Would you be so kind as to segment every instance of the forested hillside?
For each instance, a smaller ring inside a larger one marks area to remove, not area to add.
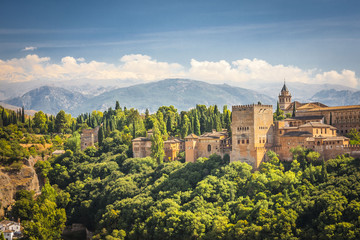
[[[231,113],[225,106],[222,112],[215,106],[198,105],[192,110],[180,113],[173,107],[160,107],[156,113],[141,114],[135,109],[125,109],[117,102],[114,108],[104,112],[94,111],[90,114],[82,114],[75,119],[61,110],[54,118],[39,112],[33,117],[23,115],[21,111],[13,112],[2,109],[1,128],[2,140],[1,171],[19,171],[21,158],[33,155],[44,156],[35,165],[38,174],[45,184],[40,195],[20,190],[15,197],[15,204],[6,216],[13,219],[20,218],[24,227],[24,239],[60,239],[63,228],[74,223],[82,223],[95,234],[93,239],[283,239],[360,239],[360,160],[344,155],[325,162],[318,160],[317,153],[298,147],[292,150],[294,158],[293,162],[280,162],[274,152],[268,152],[268,161],[262,163],[256,172],[248,164],[240,162],[230,163],[227,155],[222,158],[216,155],[199,159],[194,163],[186,163],[180,154],[179,161],[163,162],[156,149],[153,157],[141,158],[132,158],[131,139],[143,135],[151,128],[163,140],[170,136],[183,137],[190,133],[200,134],[213,129],[231,128]],[[96,127],[101,124],[98,145],[80,151],[80,134],[83,129]],[[53,149],[66,149],[65,153],[59,156],[48,156]],[[352,137],[359,137],[357,131]],[[43,147],[36,145],[37,140]]]
[[[69,223],[76,222],[83,222],[96,233],[94,239],[314,239],[358,239],[360,235],[360,198],[360,161],[344,156],[325,162],[308,162],[306,150],[299,148],[294,150],[296,160],[285,166],[278,160],[275,153],[269,152],[270,161],[262,164],[259,171],[252,172],[251,167],[245,163],[235,162],[230,164],[227,160],[214,155],[207,159],[200,159],[195,163],[182,163],[178,161],[160,164],[150,157],[141,159],[127,158],[125,145],[112,146],[105,145],[97,151],[93,148],[75,154],[70,151],[52,161],[48,176],[51,184],[56,184],[70,195],[69,202],[66,208]],[[121,143],[120,137],[115,134],[106,141],[111,145],[115,142]]]

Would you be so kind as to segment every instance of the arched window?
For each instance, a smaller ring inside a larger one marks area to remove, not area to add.
[[[211,150],[211,145],[209,143],[208,148],[209,153]]]

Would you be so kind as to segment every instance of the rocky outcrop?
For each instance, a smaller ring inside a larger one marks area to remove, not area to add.
[[[4,216],[4,210],[8,208],[9,206],[13,204],[16,191],[23,190],[34,191],[35,193],[39,193],[40,189],[38,177],[35,170],[33,166],[29,166],[23,165],[20,171],[14,172],[5,172],[4,169],[0,168],[0,204],[1,202],[0,211],[0,217]]]

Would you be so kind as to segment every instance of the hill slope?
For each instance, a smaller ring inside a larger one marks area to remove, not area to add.
[[[147,108],[152,112],[156,111],[159,106],[168,105],[173,105],[180,110],[187,110],[193,107],[197,104],[211,105],[216,104],[219,106],[226,105],[230,106],[235,105],[256,103],[260,101],[265,104],[272,104],[276,102],[273,98],[248,89],[230,86],[225,84],[220,85],[210,84],[204,82],[184,79],[169,79],[145,84],[136,85],[129,87],[116,89],[102,94],[91,99],[82,106],[81,111],[88,111],[91,109],[104,110],[115,105],[117,99],[122,107],[133,107],[143,111]]]
[[[333,89],[329,89],[331,90],[323,90],[316,93],[310,100],[316,102],[321,102],[329,106],[353,105],[357,105],[360,104],[360,91],[356,91],[356,92],[348,90],[341,90],[341,91]]]
[[[70,91],[62,88],[55,87],[44,86],[39,88],[32,90],[24,94],[23,96],[4,101],[9,104],[17,106],[23,106],[27,109],[31,109],[55,115],[62,109],[69,113],[76,113],[76,110],[87,98],[80,93]]]

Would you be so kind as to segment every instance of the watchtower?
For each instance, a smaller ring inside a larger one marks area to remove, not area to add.
[[[231,162],[236,161],[242,161],[251,165],[256,169],[264,158],[266,152],[273,144],[273,109],[272,105],[253,104],[251,105],[232,106],[232,123],[231,127],[232,131],[232,143]]]

